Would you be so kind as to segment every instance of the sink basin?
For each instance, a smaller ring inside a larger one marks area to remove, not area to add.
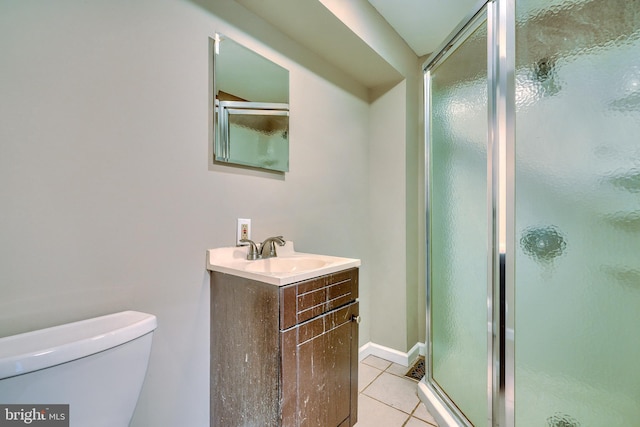
[[[271,258],[259,260],[249,263],[246,267],[246,271],[254,272],[273,273],[299,272],[318,269],[328,264],[326,260],[316,258],[304,257],[274,257],[276,258]]]
[[[207,268],[211,271],[215,271],[264,282],[280,286],[285,285],[351,268],[360,266],[360,259],[355,259],[296,252],[292,241],[287,241],[284,247],[277,247],[278,257],[256,260],[246,260],[248,247],[230,247],[211,249],[207,251]]]

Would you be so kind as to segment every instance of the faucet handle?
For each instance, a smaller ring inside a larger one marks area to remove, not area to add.
[[[238,240],[242,243],[249,243],[249,246],[247,254],[247,260],[255,260],[261,257],[260,252],[258,249],[257,245],[251,240],[247,239],[240,239],[242,240]]]

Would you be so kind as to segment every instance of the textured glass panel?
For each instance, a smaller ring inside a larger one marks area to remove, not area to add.
[[[517,0],[516,5],[516,273],[515,410],[517,427],[626,426],[640,425],[640,341],[638,333],[640,319],[640,0],[576,1]]]
[[[274,170],[289,171],[289,153],[288,130],[289,117],[285,115],[255,115],[248,113],[244,114],[229,114],[229,142],[229,162]]]
[[[486,426],[487,414],[487,182],[487,33],[485,22],[459,47],[431,72],[432,103],[431,118],[431,186],[430,234],[431,260],[431,324],[433,380],[443,389],[470,421],[479,426]]]

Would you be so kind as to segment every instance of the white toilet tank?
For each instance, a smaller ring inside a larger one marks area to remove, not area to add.
[[[129,425],[144,381],[151,348],[152,335],[157,325],[156,316],[134,311],[125,311],[117,313],[12,336],[0,338],[0,405],[11,404],[39,405],[48,404],[69,404],[69,427],[125,427]]]

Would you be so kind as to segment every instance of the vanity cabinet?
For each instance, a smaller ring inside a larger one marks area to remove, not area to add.
[[[358,268],[346,270],[283,286],[278,286],[215,271],[211,273],[211,426],[225,426],[342,427],[353,426],[357,419],[358,326]]]

